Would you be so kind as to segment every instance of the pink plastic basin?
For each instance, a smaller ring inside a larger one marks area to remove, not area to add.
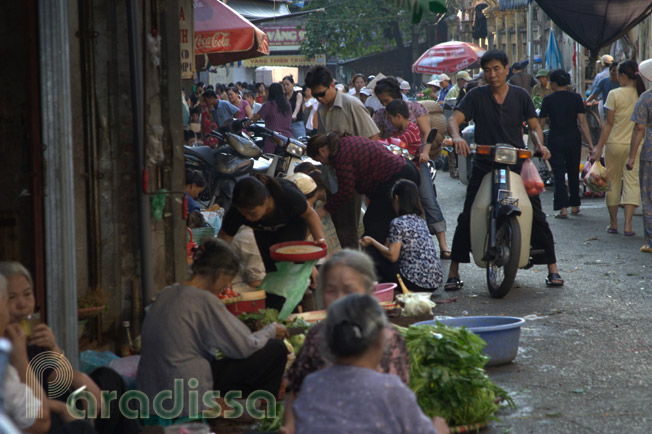
[[[376,289],[375,290],[374,295],[378,300],[382,302],[387,301],[392,301],[394,298],[394,291],[398,285],[395,283],[379,283],[375,285]]]

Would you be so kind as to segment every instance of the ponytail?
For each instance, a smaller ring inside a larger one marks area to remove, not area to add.
[[[645,85],[643,81],[639,71],[637,62],[633,60],[627,60],[618,64],[618,72],[627,76],[630,80],[634,81],[636,90],[639,97],[646,91]]]

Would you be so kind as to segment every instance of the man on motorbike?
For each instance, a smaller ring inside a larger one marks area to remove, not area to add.
[[[506,54],[498,50],[489,50],[481,57],[481,65],[488,85],[474,88],[464,98],[456,108],[448,124],[448,131],[453,140],[457,154],[467,157],[470,153],[469,145],[460,135],[459,125],[475,120],[475,141],[480,144],[493,145],[500,143],[507,143],[519,148],[525,148],[522,135],[522,122],[526,122],[533,137],[537,151],[541,153],[544,160],[550,159],[550,152],[543,144],[543,137],[532,100],[526,90],[507,84],[508,62]],[[484,177],[492,168],[491,160],[487,157],[476,155],[473,161],[473,169],[469,181],[463,210],[459,217],[453,240],[450,269],[445,291],[455,291],[461,289],[463,285],[459,273],[459,263],[470,263],[469,253],[471,246],[470,219],[471,207]],[[563,286],[564,282],[558,272],[556,261],[553,236],[542,210],[541,201],[538,195],[530,197],[533,213],[531,244],[534,249],[542,249],[545,253],[532,256],[532,264],[547,264],[549,273],[546,280],[547,286]],[[512,170],[520,172],[521,165],[512,166]]]

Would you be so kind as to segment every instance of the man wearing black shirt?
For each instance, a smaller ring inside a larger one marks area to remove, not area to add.
[[[458,155],[467,156],[471,153],[467,143],[460,135],[459,126],[471,120],[475,120],[475,140],[477,144],[493,145],[500,143],[507,143],[519,148],[525,148],[522,135],[522,123],[526,121],[536,144],[536,150],[540,152],[545,160],[550,159],[550,151],[543,145],[542,132],[537,119],[533,103],[527,91],[519,87],[507,84],[508,62],[506,53],[496,50],[491,50],[482,55],[481,64],[488,86],[476,87],[469,92],[456,108],[448,124],[448,131],[453,140]],[[468,186],[463,210],[459,217],[453,241],[449,274],[445,289],[449,291],[460,290],[463,284],[459,274],[459,263],[468,263],[471,242],[470,213],[472,205],[485,174],[491,171],[491,159],[475,155],[472,173]],[[545,253],[533,256],[532,263],[547,264],[549,273],[546,282],[549,286],[563,286],[563,281],[557,270],[553,236],[543,213],[539,196],[531,196],[530,200],[533,208],[533,217],[531,243],[534,249],[543,249]],[[513,168],[513,171],[520,171],[520,164]]]

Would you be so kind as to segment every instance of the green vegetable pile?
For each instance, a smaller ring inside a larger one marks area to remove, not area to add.
[[[297,318],[293,321],[281,320],[278,319],[279,312],[275,309],[269,308],[267,309],[261,309],[256,313],[244,313],[238,316],[238,318],[247,325],[252,332],[259,330],[272,323],[276,322],[285,326],[289,329],[302,329],[304,332],[291,336],[289,340],[294,350],[297,355],[305,339],[305,334],[312,325],[304,320],[303,318]]]
[[[411,362],[410,387],[416,395],[421,408],[429,417],[442,416],[450,426],[458,426],[497,420],[493,415],[499,408],[497,401],[505,400],[510,407],[514,408],[515,404],[506,391],[493,383],[484,371],[484,367],[489,358],[481,353],[486,344],[481,338],[465,328],[454,328],[439,324],[435,326],[412,326],[408,328],[398,328],[405,338]]]
[[[283,416],[284,408],[282,402],[276,402],[276,408],[275,417],[268,417],[266,416],[262,419],[261,419],[257,428],[257,431],[270,432],[278,431],[281,427],[283,422]]]
[[[541,107],[543,98],[540,96],[533,96],[532,99],[536,109],[540,109]]]

